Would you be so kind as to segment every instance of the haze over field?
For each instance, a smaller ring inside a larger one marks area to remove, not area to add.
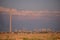
[[[37,29],[47,28],[47,29],[49,28],[52,29],[53,31],[60,31],[60,0],[0,0],[0,8],[2,7],[4,7],[4,8],[12,8],[18,10],[18,13],[15,14],[18,14],[18,16],[17,15],[14,15],[12,16],[12,31],[13,31],[17,29],[18,30],[22,29],[23,28],[27,29],[27,30],[33,30],[34,28],[37,28]],[[6,12],[0,12],[0,31],[9,31],[9,14],[8,13],[6,14]],[[19,13],[19,12],[21,12]],[[21,15],[20,14],[21,13]],[[1,9],[0,10],[1,10]],[[20,10],[20,11],[19,11]]]

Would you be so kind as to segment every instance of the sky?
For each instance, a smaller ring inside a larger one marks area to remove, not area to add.
[[[45,29],[47,28],[47,29],[49,28],[52,29],[53,31],[60,31],[60,16],[55,16],[55,14],[52,15],[52,13],[49,14],[46,14],[46,13],[45,14],[42,14],[42,16],[37,16],[36,18],[35,16],[17,16],[16,14],[15,16],[12,16],[12,31],[15,31],[15,30],[22,30],[22,28],[28,29],[27,30],[33,30],[35,27],[36,29],[43,29],[44,27]],[[26,10],[26,11],[46,11],[46,10],[49,10],[49,11],[60,11],[60,0],[0,0],[0,7],[13,8],[13,9],[17,9],[17,10]],[[9,15],[8,14],[5,14],[5,12],[0,12],[0,31],[5,31],[6,32],[6,31],[9,31]],[[49,16],[49,15],[52,15],[52,16]],[[56,15],[58,15],[57,13]],[[59,15],[60,15],[60,14]],[[48,15],[48,16],[47,15]]]

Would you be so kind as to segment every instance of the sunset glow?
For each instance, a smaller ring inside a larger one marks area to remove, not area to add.
[[[0,12],[7,12],[8,14],[11,13],[12,15],[16,15],[25,16],[43,16],[47,14],[51,13],[55,15],[56,15],[56,14],[60,16],[60,11],[46,11],[48,10],[40,11],[30,11],[24,10],[26,11],[22,10],[21,11],[19,10],[14,9],[10,8],[12,9],[8,8],[0,7]]]

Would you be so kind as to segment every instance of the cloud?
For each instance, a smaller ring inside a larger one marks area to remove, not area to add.
[[[18,15],[20,17],[17,17],[18,19],[23,20],[37,20],[42,18],[40,17],[45,17],[46,16],[48,17],[51,16],[49,17],[54,16],[60,16],[60,11],[50,11],[46,10],[40,11],[34,11],[22,10],[18,10],[11,8],[0,7],[0,12],[7,12],[7,14]],[[51,18],[46,18],[47,21],[48,19],[47,23],[50,19]],[[44,20],[45,20],[45,19],[44,18]]]
[[[50,11],[46,10],[40,11],[34,11],[22,10],[18,10],[11,8],[0,7],[0,12],[8,12],[6,13],[14,15],[27,16],[46,16],[47,15],[52,16],[48,13],[52,13],[54,15],[59,15],[60,17],[60,11]]]

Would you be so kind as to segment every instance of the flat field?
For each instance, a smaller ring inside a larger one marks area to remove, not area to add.
[[[60,40],[60,32],[43,32],[35,33],[37,32],[32,33],[28,32],[22,32],[24,33],[20,32],[0,32],[0,40]]]

